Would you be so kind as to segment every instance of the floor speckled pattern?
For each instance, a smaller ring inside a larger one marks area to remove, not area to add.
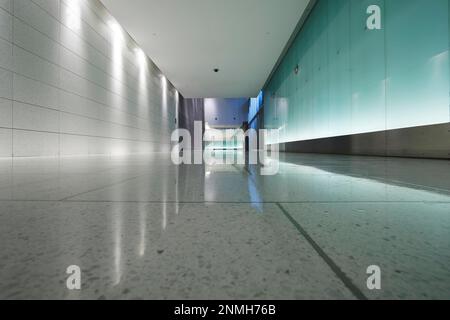
[[[432,160],[292,154],[282,154],[279,175],[261,177],[258,166],[227,165],[217,166],[173,166],[168,154],[154,154],[149,156],[0,159],[0,299],[392,299],[450,299],[450,161]],[[72,292],[65,287],[66,269],[70,265],[80,265],[82,272],[82,290]],[[368,291],[366,268],[376,264],[382,269],[382,290]]]

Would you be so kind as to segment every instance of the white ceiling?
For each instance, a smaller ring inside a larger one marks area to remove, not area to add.
[[[224,98],[256,96],[266,81],[310,0],[125,0],[101,0],[109,11],[135,40],[183,95],[188,98],[213,97]],[[219,73],[212,72],[215,67],[220,69]]]

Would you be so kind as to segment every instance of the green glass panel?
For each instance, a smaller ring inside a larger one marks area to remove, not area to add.
[[[328,16],[329,22],[328,31],[329,47],[328,51],[329,67],[329,99],[330,121],[329,125],[330,131],[330,135],[344,135],[352,132],[352,116],[350,58],[350,2],[347,0],[332,0],[328,2]]]
[[[450,71],[448,52],[450,38],[449,23],[449,0],[319,0],[265,90],[265,102],[264,119],[266,128],[279,129],[281,142],[312,139],[442,123],[450,121],[449,105]],[[367,23],[374,12],[369,9],[380,9],[379,19],[380,25]],[[297,64],[300,72],[293,72]]]
[[[449,105],[449,88],[448,25],[448,0],[397,0],[386,2],[386,45],[388,86],[387,87],[387,127],[391,129],[439,123],[448,121]]]
[[[371,5],[378,5],[383,12],[384,6],[384,0],[351,0],[351,27],[350,31],[351,39],[351,49],[350,53],[351,63],[352,112],[352,133],[357,133],[386,130],[385,117],[385,81],[386,77],[385,66],[385,34],[383,24],[381,30],[367,30],[366,23],[368,17],[367,8]]]

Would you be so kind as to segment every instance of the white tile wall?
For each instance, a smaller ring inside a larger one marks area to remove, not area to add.
[[[59,112],[56,110],[38,107],[31,105],[22,103],[15,101],[13,104],[13,127],[15,128],[28,130],[43,131],[57,133],[59,132]]]
[[[58,19],[60,16],[60,1],[58,0],[34,0],[34,3],[41,7],[42,8],[47,12],[54,17]]]
[[[0,96],[2,98],[12,99],[12,91],[13,73],[4,69],[3,68],[2,70],[0,66]]]
[[[120,62],[113,49],[117,44],[116,33],[112,31],[108,23],[113,19],[97,0],[0,0],[0,157],[19,156],[43,156],[148,152],[170,150],[170,135],[175,126],[175,120],[179,98],[175,96],[178,92],[168,83],[167,90],[163,90],[159,69],[149,60],[145,68],[146,86],[140,83],[141,67],[134,51],[136,45],[125,33],[120,46]],[[168,104],[163,106],[163,100]]]
[[[56,133],[41,132],[37,131],[19,130],[13,129],[13,156],[17,157],[34,156],[55,156],[59,155],[59,135]]]
[[[14,73],[13,81],[14,95],[14,100],[30,104],[34,104],[39,106],[51,108],[58,109],[58,90],[57,88],[43,82],[39,81]]]
[[[39,57],[32,53],[22,49],[20,47],[14,46],[13,51],[13,58],[14,62],[13,71],[18,74],[26,76],[39,82],[47,84],[57,88],[59,84],[59,70],[58,66]]]
[[[12,153],[12,129],[8,129],[0,128],[0,157],[11,157]]]
[[[60,25],[59,21],[47,13],[44,9],[37,5],[34,1],[28,0],[13,0],[13,10],[14,16],[23,21],[52,39],[58,42],[60,31]]]
[[[0,10],[0,38],[10,41],[12,40],[12,16],[5,11],[4,10]],[[1,3],[0,6],[1,8]]]
[[[61,135],[61,139],[60,141],[61,147],[60,152],[62,156],[72,155],[89,154],[89,137],[84,136],[70,135]]]
[[[12,124],[12,101],[8,99],[6,99],[0,98],[0,127],[5,128],[11,128]]]
[[[13,60],[12,56],[13,52],[13,47],[11,43],[2,39],[0,39],[0,67],[6,69],[11,70],[12,68]]]
[[[58,65],[59,57],[59,53],[60,47],[58,43],[51,39],[49,37],[20,20],[14,17],[13,36],[15,45],[29,51],[38,56],[54,63]]]
[[[0,0],[0,8],[1,8],[9,12],[13,11],[12,10],[12,0]]]

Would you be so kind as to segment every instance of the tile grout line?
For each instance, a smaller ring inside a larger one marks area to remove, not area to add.
[[[108,75],[115,80],[120,82],[133,90],[133,87],[129,85],[125,84],[123,80],[118,79],[97,65],[83,57],[78,53],[69,48],[65,45],[60,42],[60,39],[56,40],[44,32],[38,29],[34,26],[20,17],[16,16],[11,12],[6,11],[6,13],[12,16],[14,22],[14,18],[16,19],[28,27],[34,30],[50,40],[50,41],[54,42],[60,46],[64,48],[70,52],[102,72]],[[89,46],[95,50],[101,55],[108,60],[111,61],[111,58],[106,56],[90,43],[88,42],[78,34],[61,22],[55,19],[58,23],[58,24],[63,26],[69,30],[73,33],[85,43]],[[19,46],[22,49],[31,53],[52,64],[56,64],[54,62],[46,59],[46,58]],[[138,81],[138,78],[135,78],[132,73],[125,71],[134,80]],[[2,38],[0,39],[9,42],[9,40]],[[49,14],[45,9],[40,9]],[[11,42],[11,44],[16,45],[15,43]],[[68,71],[73,73],[73,71],[67,70]],[[39,5],[36,6],[40,7]],[[5,10],[1,8],[0,8],[0,9]]]
[[[128,138],[106,137],[107,136],[90,135],[86,134],[74,133],[63,132],[62,135],[66,135],[82,137],[87,137],[103,139],[120,140],[130,141],[135,142],[145,142],[156,143],[159,141],[147,141],[139,140]],[[0,126],[0,129],[12,129],[18,131],[35,132],[40,133],[57,134],[61,134],[56,131],[42,130],[31,129],[19,128],[12,128],[4,127]],[[29,105],[34,106],[41,108],[46,108],[44,107],[43,107],[27,103],[23,103]],[[58,111],[59,110],[53,109],[54,111]],[[169,144],[167,143],[160,143],[163,144]],[[17,102],[21,103],[23,102],[18,101]],[[111,124],[111,122],[108,123]]]
[[[14,74],[11,74],[11,156],[13,160],[14,158],[15,145],[14,142],[14,135],[15,133],[13,127],[14,129],[14,112],[15,110],[13,101],[16,95],[15,96],[14,85]],[[12,18],[11,23],[11,42],[13,43],[15,40],[14,20]],[[14,7],[15,7],[14,3],[10,2],[12,16],[15,12]],[[10,57],[14,57],[14,46],[12,44],[11,48],[11,52],[12,56]],[[14,58],[13,59],[13,64],[14,62]]]
[[[84,194],[93,192],[108,188],[126,182],[139,178],[141,175],[132,177],[119,181],[109,184],[110,185],[103,186],[93,189],[78,193],[78,194],[68,196],[62,199],[58,200],[55,201],[60,202],[66,202],[70,201],[71,198],[74,198]]]
[[[280,203],[287,204],[342,204],[355,203],[362,204],[366,203],[397,204],[415,204],[419,203],[426,204],[450,204],[450,201],[280,201],[255,201],[251,202],[247,201],[203,201],[205,200],[192,201],[148,200],[99,200],[77,199],[69,200],[77,195],[72,195],[62,199],[0,199],[0,202],[19,202],[23,201],[30,202],[63,202],[96,203],[127,203],[172,204],[276,204]],[[98,188],[94,190],[89,190],[85,192],[81,192],[79,195],[99,190],[113,186],[129,180],[135,179],[138,177],[131,177],[129,179]]]
[[[317,253],[331,269],[335,274],[357,299],[362,300],[369,300],[363,293],[339,267],[324,251],[305,230],[289,213],[279,202],[275,203],[285,216],[293,225],[303,237],[304,237]]]

